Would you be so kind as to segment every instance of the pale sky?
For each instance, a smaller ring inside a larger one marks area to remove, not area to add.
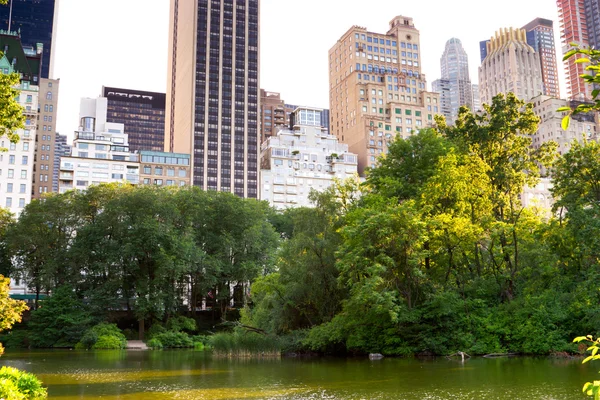
[[[447,39],[458,37],[468,53],[470,74],[473,83],[477,83],[477,69],[480,64],[479,42],[492,36],[497,29],[505,27],[521,27],[536,17],[546,18],[554,21],[555,36],[562,97],[566,95],[559,34],[558,14],[555,0],[440,0],[418,1],[381,0],[371,1],[338,0],[261,0],[261,59],[260,86],[266,90],[279,92],[287,103],[328,108],[328,51],[352,25],[362,26],[373,32],[385,33],[392,18],[397,15],[412,17],[421,37],[421,62],[430,90],[432,81],[440,77],[440,59]],[[100,96],[102,85],[151,91],[166,92],[166,83],[169,0],[60,0],[55,59],[55,78],[61,78],[57,131],[72,138],[73,131],[78,128],[79,98]]]

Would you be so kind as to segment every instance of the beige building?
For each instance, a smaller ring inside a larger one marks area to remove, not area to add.
[[[598,118],[598,114],[581,114],[573,116],[569,127],[566,131],[562,129],[561,123],[562,119],[566,113],[560,113],[555,111],[561,107],[571,106],[567,100],[559,99],[544,95],[540,95],[530,100],[534,105],[534,111],[541,120],[537,131],[534,135],[532,145],[537,148],[542,144],[549,141],[555,141],[558,145],[558,153],[563,154],[569,151],[573,141],[593,140],[597,140],[599,131]]]
[[[36,138],[33,177],[32,194],[32,198],[39,199],[45,193],[54,191],[53,188],[56,188],[57,182],[53,182],[55,174],[55,153],[57,132],[55,131],[58,105],[59,87],[60,81],[57,79],[47,79],[41,78],[40,83],[39,108],[37,135]]]
[[[186,154],[158,152],[150,151],[140,151],[140,183],[146,185],[169,186],[187,186],[191,185],[190,155]]]
[[[487,44],[487,55],[479,69],[479,88],[480,100],[482,104],[491,104],[492,98],[498,94],[512,92],[520,99],[527,101],[543,93],[542,77],[539,54],[527,43],[526,31],[522,29],[502,29],[495,34]]]
[[[427,91],[426,77],[421,72],[421,59],[420,34],[409,17],[397,16],[390,23],[390,27],[387,33],[368,32],[366,28],[354,26],[347,31],[329,51],[330,115],[330,130],[341,142],[349,145],[349,151],[358,155],[358,168],[360,174],[364,174],[365,167],[375,167],[377,157],[387,152],[387,142],[398,134],[405,138],[422,128],[432,125],[434,115],[439,112],[439,94]]]

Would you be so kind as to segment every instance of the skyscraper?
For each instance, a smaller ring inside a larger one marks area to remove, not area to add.
[[[58,170],[55,171],[56,141],[59,135],[56,131],[56,120],[58,108],[59,90],[60,80],[48,79],[40,79],[40,85],[38,127],[38,133],[36,137],[36,141],[32,184],[32,196],[36,199],[40,199],[43,193],[52,192],[56,192],[54,177]]]
[[[583,47],[589,47],[591,43],[589,39],[588,33],[592,33],[594,43],[597,45],[596,39],[597,37],[596,32],[600,32],[600,17],[598,9],[598,0],[557,0],[561,28],[561,35],[563,47],[563,54],[567,52],[571,47],[571,43],[575,43]],[[591,99],[592,86],[585,84],[580,75],[585,73],[586,64],[579,64],[575,62],[582,55],[577,55],[570,58],[564,62],[565,70],[567,81],[567,90],[569,98],[580,100]],[[588,26],[588,20],[593,26]]]
[[[542,93],[542,82],[539,56],[527,42],[525,29],[501,29],[490,40],[487,45],[487,56],[479,69],[479,91],[481,104],[491,104],[492,99],[496,94],[512,92],[519,98],[526,101]]]
[[[358,26],[351,27],[329,51],[330,117],[330,130],[341,142],[349,145],[349,151],[358,155],[359,173],[363,173],[366,167],[376,166],[378,156],[387,152],[387,142],[397,135],[406,137],[433,123],[433,115],[439,112],[439,94],[426,91],[426,78],[421,72],[421,52],[419,32],[414,25],[412,18],[397,15],[391,22],[387,33],[375,33]]]
[[[537,18],[525,25],[522,29],[526,30],[527,43],[539,54],[542,77],[543,85],[543,94],[551,97],[560,98],[560,94],[556,61],[556,55],[554,39],[553,21],[541,18]]]
[[[192,154],[193,184],[207,190],[229,191],[243,197],[258,198],[259,108],[259,0],[171,0],[169,54],[165,135],[165,151]]]
[[[102,94],[108,101],[107,122],[123,123],[129,138],[129,147],[131,151],[139,151],[143,150],[154,151],[163,151],[164,146],[165,112],[165,100],[166,95],[162,93],[107,87],[103,87]]]
[[[472,86],[469,75],[468,64],[468,56],[462,45],[461,41],[455,37],[447,41],[444,52],[440,60],[441,72],[441,82],[435,81],[433,91],[440,93],[443,114],[446,118],[448,123],[453,124],[457,117],[460,106],[465,106],[472,110],[473,99]]]
[[[54,26],[58,9],[57,4],[58,0],[9,0],[8,4],[0,7],[0,29],[10,31],[19,32],[21,37],[21,41],[24,46],[36,47],[37,43],[43,44],[43,52],[41,78],[47,78],[51,77],[53,48],[52,44],[55,31]]]
[[[600,49],[600,0],[584,0],[584,8],[588,29],[588,36],[589,46],[596,49]]]

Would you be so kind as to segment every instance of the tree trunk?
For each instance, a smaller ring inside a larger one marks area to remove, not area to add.
[[[139,327],[138,334],[138,339],[142,341],[144,340],[145,324],[145,320],[142,318],[138,320]]]

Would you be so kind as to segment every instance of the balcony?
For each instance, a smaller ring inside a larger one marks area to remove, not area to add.
[[[74,171],[74,164],[72,163],[62,163],[60,167],[61,171],[62,170]]]
[[[73,180],[73,173],[71,172],[61,172],[59,178],[61,180]]]

